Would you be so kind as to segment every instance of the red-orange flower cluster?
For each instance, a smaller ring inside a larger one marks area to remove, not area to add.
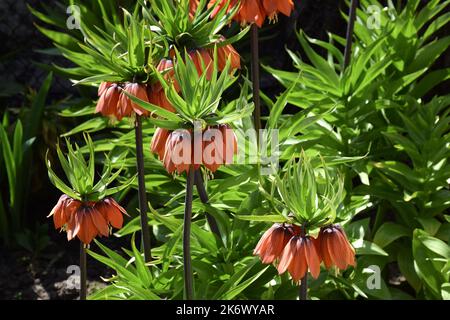
[[[243,24],[248,24],[255,23],[258,27],[262,27],[265,19],[267,16],[271,20],[276,20],[277,16],[279,12],[289,17],[294,7],[293,0],[241,0],[239,9],[233,19]],[[218,2],[219,2],[211,14],[213,18],[226,4],[228,0],[210,0],[209,7],[214,6]],[[229,11],[238,4],[239,0],[230,0],[227,11]]]
[[[316,239],[308,235],[300,235],[300,227],[284,224],[275,224],[263,234],[254,251],[254,255],[259,255],[263,263],[270,264],[277,260],[279,261],[277,268],[280,275],[281,274],[288,271],[295,282],[300,281],[309,270],[314,278],[318,277],[320,273],[320,264],[322,260],[326,268],[330,269],[333,265],[344,271],[349,266],[355,266],[355,252],[347,238],[343,229],[338,225],[333,225],[321,228],[318,238]]]
[[[193,135],[190,130],[182,129],[171,131],[161,128],[157,128],[152,140],[151,149],[152,152],[158,154],[159,159],[163,161],[164,166],[169,173],[176,171],[180,174],[185,171],[188,172],[192,165],[194,169],[198,169],[202,164],[214,173],[221,165],[232,163],[233,157],[237,152],[237,142],[233,130],[226,125],[217,125],[219,126],[206,128],[199,136]]]
[[[150,113],[132,101],[124,92],[126,92],[138,98],[147,102],[149,101],[146,85],[142,84],[128,82],[123,84],[107,82],[103,82],[99,87],[98,91],[99,99],[96,108],[96,113],[100,113],[105,116],[114,117],[120,121],[124,117],[129,117],[135,114],[146,116]]]
[[[69,241],[77,236],[84,244],[89,244],[97,235],[108,237],[110,232],[110,226],[119,229],[123,226],[123,214],[127,214],[124,208],[119,205],[113,198],[106,198],[97,202],[83,202],[73,199],[65,194],[60,197],[58,202],[51,212],[49,216],[53,216],[55,229],[63,228],[67,233],[67,238]]]

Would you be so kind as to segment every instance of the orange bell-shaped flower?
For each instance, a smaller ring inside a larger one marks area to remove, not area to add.
[[[316,249],[315,239],[308,236],[294,236],[289,241],[285,247],[281,256],[279,264],[277,269],[280,275],[287,270],[290,274],[294,282],[299,282],[309,270],[314,278],[318,278],[320,271],[320,257]]]
[[[89,244],[97,235],[108,237],[110,232],[109,225],[118,229],[122,228],[123,222],[123,214],[127,214],[124,208],[119,205],[113,198],[106,198],[97,202],[83,202],[73,199],[65,194],[60,197],[58,202],[51,212],[49,216],[53,216],[55,229],[63,228],[67,233],[67,238],[69,241],[77,236],[84,244]]]
[[[268,264],[272,263],[277,259],[279,259],[286,245],[289,241],[295,234],[294,228],[290,225],[276,223],[265,232],[259,241],[253,252],[254,255],[258,255],[261,259],[263,263]]]
[[[117,84],[104,82],[100,86],[98,92],[100,97],[97,103],[95,112],[100,113],[104,116],[112,116],[117,118],[118,113],[117,112],[118,108],[117,107],[119,101],[121,88]]]
[[[348,266],[355,266],[355,251],[348,240],[346,234],[340,225],[333,225],[321,228],[318,238],[318,247],[323,261],[327,269],[334,265],[343,270],[347,269]]]
[[[118,115],[117,117],[119,121],[124,117],[128,117],[133,115],[133,113],[142,116],[148,116],[149,112],[134,102],[123,92],[121,92],[118,107]],[[123,90],[129,94],[134,96],[146,102],[149,102],[149,98],[148,98],[146,85],[137,83],[128,83],[124,86]]]

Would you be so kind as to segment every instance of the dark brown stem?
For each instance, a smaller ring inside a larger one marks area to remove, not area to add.
[[[135,127],[136,149],[137,170],[138,174],[138,192],[140,213],[141,233],[141,238],[143,245],[144,257],[146,262],[152,261],[151,250],[150,235],[149,231],[147,211],[148,211],[147,204],[147,198],[145,186],[145,178],[144,161],[143,148],[142,125],[142,120],[140,115],[136,115]]]
[[[253,24],[251,28],[251,64],[252,80],[253,90],[254,112],[254,124],[256,132],[257,138],[259,144],[259,131],[261,128],[261,116],[260,93],[260,80],[259,57],[259,49],[258,28],[256,24]]]
[[[350,62],[352,47],[352,40],[356,15],[356,11],[358,4],[358,0],[352,0],[351,3],[349,13],[349,18],[346,35],[346,43],[344,55],[344,69],[347,68]]]
[[[191,223],[192,215],[193,188],[194,183],[195,171],[192,165],[187,174],[186,188],[185,203],[183,235],[183,250],[184,274],[185,296],[186,300],[193,300],[193,279],[191,259],[190,246]]]
[[[86,250],[83,242],[80,241],[80,300],[86,300],[87,294],[87,275]]]
[[[199,196],[200,200],[205,204],[209,203],[209,198],[206,190],[204,184],[203,178],[200,170],[195,170],[195,183]],[[211,231],[215,234],[220,238],[221,238],[220,230],[219,230],[217,222],[214,217],[210,214],[206,212],[206,217],[211,230]]]
[[[307,300],[307,291],[308,287],[307,282],[307,272],[304,277],[301,280],[300,288],[299,293],[299,300]]]

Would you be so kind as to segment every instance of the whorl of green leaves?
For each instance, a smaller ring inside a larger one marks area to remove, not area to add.
[[[179,52],[176,50],[176,59],[174,65],[175,79],[180,86],[181,90],[178,94],[173,83],[165,79],[162,74],[154,70],[164,89],[169,102],[174,106],[176,113],[170,112],[162,108],[134,97],[125,92],[134,102],[163,119],[158,119],[150,118],[149,121],[160,127],[171,129],[176,129],[184,127],[192,128],[195,121],[199,121],[205,125],[213,125],[221,123],[229,123],[235,120],[251,115],[253,109],[253,105],[246,105],[245,107],[220,111],[219,108],[223,92],[235,82],[236,78],[230,72],[230,60],[229,58],[223,71],[219,73],[217,63],[217,53],[215,49],[213,59],[214,63],[208,67],[202,62],[204,72],[200,76],[192,59],[187,58],[183,59]],[[212,69],[211,78],[207,77],[208,72],[205,71],[210,68]],[[187,56],[186,50],[184,55]]]
[[[225,41],[221,41],[220,31],[231,22],[232,17],[236,14],[239,6],[236,6],[227,13],[228,5],[224,5],[222,9],[211,19],[211,14],[219,3],[218,2],[208,10],[207,6],[208,0],[201,0],[194,15],[191,17],[189,13],[189,0],[138,0],[142,6],[144,17],[148,19],[154,31],[166,39],[169,45],[174,45],[180,50],[185,48],[189,49],[198,48],[211,48],[219,41],[221,46],[235,42],[242,38],[248,31],[249,27],[245,28],[239,33]],[[151,5],[149,7],[145,6],[147,2]]]
[[[334,173],[326,167],[322,160],[322,167],[314,168],[310,160],[303,151],[298,161],[293,157],[286,165],[286,169],[283,177],[276,176],[277,187],[279,195],[287,208],[292,214],[297,223],[305,225],[309,228],[315,228],[333,222],[336,216],[336,210],[343,198],[343,180],[339,175]]]
[[[72,1],[70,2],[80,10],[78,21],[80,30],[71,31],[71,34],[52,30],[37,25],[39,30],[53,41],[56,48],[68,59],[74,63],[77,67],[69,68],[62,68],[54,66],[57,72],[67,75],[79,83],[97,83],[102,81],[119,82],[131,81],[146,82],[151,78],[148,65],[155,63],[163,56],[165,49],[159,36],[155,34],[140,13],[140,5],[136,5],[132,13],[122,8],[120,15],[113,7],[100,17],[94,15],[89,5],[80,1]],[[55,23],[52,16],[47,16],[30,7],[31,12],[43,22],[53,25],[59,29],[63,28],[65,32],[67,27],[61,23]],[[105,1],[98,0],[98,4],[104,12]]]
[[[110,159],[106,156],[103,171],[99,180],[95,185],[95,168],[94,145],[89,135],[85,134],[85,138],[90,157],[86,160],[80,147],[76,144],[73,147],[68,138],[66,141],[68,152],[67,156],[64,155],[59,145],[57,145],[57,154],[62,168],[67,178],[69,185],[57,176],[53,170],[47,154],[46,157],[46,163],[50,180],[60,191],[74,199],[82,201],[97,201],[114,194],[128,187],[133,182],[134,177],[122,183],[118,187],[107,188],[111,183],[119,177],[122,169],[112,172],[113,166]]]

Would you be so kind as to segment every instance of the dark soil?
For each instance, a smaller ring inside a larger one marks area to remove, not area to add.
[[[34,255],[28,251],[21,249],[10,249],[0,248],[0,300],[43,300],[54,299],[59,300],[78,299],[79,293],[76,286],[79,278],[73,270],[78,267],[79,251],[79,243],[76,239],[68,243],[61,234],[61,242],[53,242],[38,255]],[[113,274],[111,270],[88,255],[88,293],[91,293],[107,284],[101,278],[110,278]],[[114,246],[111,241],[101,241],[106,242],[109,247]]]

